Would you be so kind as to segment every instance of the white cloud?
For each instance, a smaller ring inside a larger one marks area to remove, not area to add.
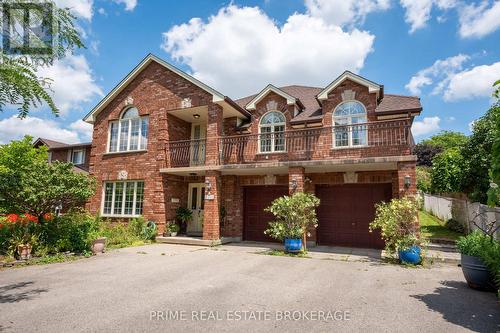
[[[70,8],[70,10],[74,15],[78,17],[83,18],[89,21],[92,19],[93,13],[93,0],[77,0],[79,1],[71,0],[55,0],[56,6],[64,8]]]
[[[459,18],[460,26],[459,33],[462,38],[469,38],[473,37],[480,38],[500,28],[500,1],[493,1],[493,4],[489,1],[484,1],[479,4],[472,3],[461,8],[459,12]]]
[[[412,132],[415,137],[416,137],[436,132],[440,129],[439,122],[440,124],[440,118],[436,116],[432,117],[426,117],[421,121],[415,121],[412,126]]]
[[[96,83],[89,65],[86,59],[83,55],[69,55],[61,60],[55,61],[53,65],[49,67],[43,67],[38,70],[39,77],[49,78],[53,80],[51,86],[53,98],[57,106],[63,115],[73,108],[79,109],[79,103],[91,101],[95,96],[103,96],[102,90]]]
[[[124,4],[125,6],[125,10],[128,11],[133,11],[135,8],[137,4],[137,0],[112,0],[115,2],[119,4]]]
[[[101,6],[98,10],[98,13],[102,15],[107,16],[107,14],[106,10],[102,7]]]
[[[464,61],[465,62],[471,58],[467,55],[459,54],[459,55],[447,58],[447,59],[435,61],[433,65],[418,72],[411,78],[409,83],[405,86],[412,94],[419,95],[421,92],[421,88],[428,85],[432,85],[436,79],[440,81],[436,87],[434,93],[438,93],[449,80],[450,76],[463,68]]]
[[[4,144],[9,142],[12,140],[16,140],[20,139],[26,135],[30,135],[36,138],[41,137],[67,143],[74,143],[81,142],[80,137],[76,131],[69,130],[61,127],[60,124],[53,120],[48,120],[29,116],[23,119],[21,119],[16,116],[10,116],[12,117],[0,120],[0,128],[3,128],[0,132],[0,144]]]
[[[447,101],[453,101],[471,99],[479,97],[491,97],[493,90],[492,84],[500,77],[500,62],[497,62],[490,65],[481,65],[455,74],[450,78],[449,82],[444,90],[444,99]]]
[[[305,4],[308,14],[312,16],[321,18],[327,23],[341,26],[354,23],[363,22],[367,14],[377,11],[382,11],[387,10],[390,6],[390,0],[305,0]]]
[[[84,141],[88,141],[90,142],[92,140],[93,126],[90,124],[80,119],[69,125],[69,128],[77,132],[78,133],[80,138]]]
[[[412,33],[419,29],[424,28],[431,17],[431,10],[435,7],[442,10],[446,10],[457,6],[459,2],[456,0],[400,0],[401,5],[405,8],[405,21],[410,24],[410,28],[409,32]],[[445,18],[441,16],[440,20],[442,21]]]
[[[284,25],[280,27],[269,17],[256,7],[240,7],[230,5],[223,8],[206,22],[199,18],[193,18],[187,23],[175,26],[163,34],[164,41],[161,46],[173,59],[188,65],[197,78],[230,96],[237,97],[259,91],[269,82],[277,85],[290,84],[303,84],[324,86],[346,69],[357,72],[363,67],[366,57],[372,50],[374,36],[367,32],[354,29],[349,32],[343,31],[341,27],[329,24],[320,18],[295,13],[289,17]]]

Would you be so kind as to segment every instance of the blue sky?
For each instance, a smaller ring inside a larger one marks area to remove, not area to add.
[[[67,142],[88,141],[91,127],[81,121],[82,117],[130,71],[147,53],[153,53],[170,62],[234,99],[257,92],[270,82],[276,85],[299,84],[323,87],[347,68],[385,86],[386,93],[420,96],[424,110],[414,126],[414,134],[419,141],[441,130],[455,130],[469,134],[469,124],[486,112],[491,102],[491,85],[500,75],[500,1],[420,0],[294,0],[230,1],[58,0],[59,5],[69,6],[77,17],[87,49],[78,51],[50,68],[41,69],[40,74],[53,79],[53,95],[61,110],[61,116],[56,118],[44,107],[33,111],[27,119],[18,120],[14,108],[0,114],[0,144],[29,134]]]

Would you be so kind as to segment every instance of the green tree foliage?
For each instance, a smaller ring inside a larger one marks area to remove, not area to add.
[[[464,175],[465,160],[461,153],[460,149],[456,148],[450,148],[441,153],[434,158],[431,173],[431,193],[456,192],[460,192]]]
[[[462,189],[473,201],[477,201],[483,203],[487,203],[487,192],[490,187],[490,171],[492,167],[492,160],[493,156],[499,153],[493,149],[495,141],[497,140],[497,122],[500,112],[500,104],[495,104],[487,112],[487,113],[474,123],[472,133],[467,143],[462,150],[462,155],[466,162],[464,166]]]
[[[500,112],[497,112],[494,122],[496,123],[495,130],[493,147],[492,152],[491,180],[490,188],[488,191],[488,204],[492,206],[500,206]],[[499,90],[500,88],[500,80],[499,82]],[[500,102],[497,103],[500,104]]]
[[[423,192],[428,194],[431,190],[431,168],[424,166],[417,166],[416,168],[417,188],[418,190]]]
[[[422,141],[422,144],[426,144],[441,148],[444,150],[451,148],[463,147],[467,141],[467,136],[461,132],[447,131],[442,131],[437,134],[426,140]]]
[[[9,213],[29,213],[39,217],[46,213],[51,212],[56,206],[61,205],[66,209],[82,205],[95,191],[95,180],[87,175],[73,172],[72,164],[59,162],[47,163],[47,153],[45,148],[34,148],[31,143],[31,137],[26,137],[20,141],[13,141],[9,144],[0,146],[0,209]]]
[[[52,26],[54,44],[49,55],[22,54],[24,56],[13,56],[2,54],[0,57],[0,112],[8,105],[17,105],[20,118],[27,116],[30,108],[39,106],[44,102],[48,105],[54,114],[58,113],[57,107],[53,101],[50,92],[50,80],[39,76],[36,71],[41,67],[48,66],[54,59],[62,59],[67,53],[72,51],[77,48],[83,48],[84,46],[74,22],[76,19],[70,12],[69,8],[59,8],[52,0],[32,0],[31,3],[51,3],[53,9],[51,13],[53,20],[53,28]],[[43,19],[42,14],[37,11],[30,11],[30,21],[36,25],[40,23]],[[3,0],[0,4],[0,10],[4,9],[7,11],[10,5],[15,4],[19,7],[20,2],[16,0]],[[15,14],[22,16],[22,11],[16,11],[10,10],[9,13],[15,16],[10,18],[19,22],[23,22],[21,17],[16,17]]]

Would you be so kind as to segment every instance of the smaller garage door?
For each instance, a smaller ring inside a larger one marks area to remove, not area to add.
[[[392,184],[344,184],[346,185],[324,186],[318,186],[316,192],[321,201],[318,210],[318,243],[324,245],[333,245],[354,247],[375,248],[384,248],[384,243],[380,236],[380,233],[376,230],[372,233],[369,232],[369,223],[375,218],[375,204],[382,201],[389,201],[392,196]]]
[[[274,199],[284,195],[288,195],[288,186],[254,186],[250,187],[246,187],[244,191],[244,240],[257,241],[276,241],[263,233],[268,227],[268,223],[274,219],[274,215],[264,211],[264,208],[268,207]]]

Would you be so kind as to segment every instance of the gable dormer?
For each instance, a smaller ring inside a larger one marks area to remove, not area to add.
[[[368,93],[375,93],[377,96],[377,100],[383,99],[383,85],[378,84],[362,77],[349,71],[344,71],[344,72],[319,93],[317,96],[318,101],[320,102],[328,99],[328,94],[340,85],[346,80],[350,80],[354,82],[364,86],[368,88]]]
[[[301,101],[297,98],[293,96],[278,88],[271,84],[270,84],[267,86],[249,102],[246,104],[245,109],[250,110],[256,110],[258,103],[266,97],[269,93],[274,93],[282,97],[286,100],[287,105],[294,106],[294,112],[293,117],[299,113],[305,108]]]

